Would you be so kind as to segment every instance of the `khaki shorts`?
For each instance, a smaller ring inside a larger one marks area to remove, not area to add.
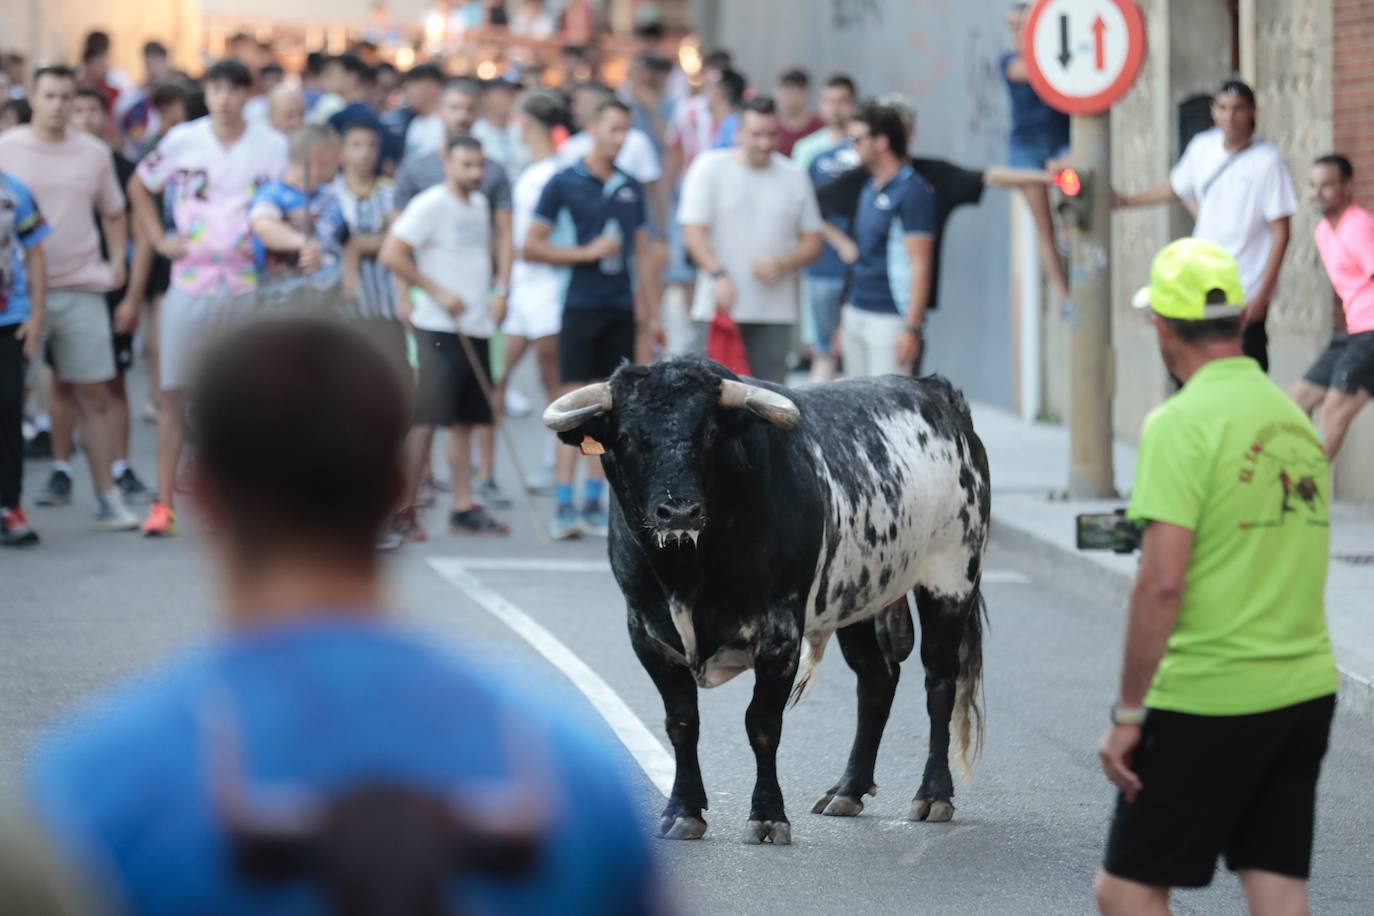
[[[911,367],[898,365],[896,358],[897,341],[906,326],[903,317],[897,314],[884,314],[861,309],[847,303],[842,309],[840,325],[842,334],[841,347],[845,376],[851,378],[875,377],[892,374],[908,376],[912,374]]]
[[[192,383],[205,349],[220,335],[237,323],[251,318],[256,313],[256,294],[251,292],[235,296],[223,290],[209,296],[197,296],[174,286],[164,297],[159,310],[159,346],[160,382],[162,390],[185,390]]]
[[[52,355],[52,363],[57,376],[64,381],[72,383],[99,383],[113,379],[116,373],[110,317],[104,294],[78,290],[53,289],[46,293],[45,339]]]

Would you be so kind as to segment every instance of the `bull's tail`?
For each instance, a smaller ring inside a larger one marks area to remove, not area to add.
[[[799,676],[790,695],[788,706],[793,709],[808,693],[831,635],[830,631],[821,633],[805,636],[802,643]]]
[[[986,606],[980,583],[970,595],[964,608],[964,629],[959,648],[959,672],[957,677],[953,715],[954,749],[961,762],[965,778],[970,778],[974,766],[981,755],[985,734],[982,675],[983,663],[982,645],[983,631],[986,620]]]

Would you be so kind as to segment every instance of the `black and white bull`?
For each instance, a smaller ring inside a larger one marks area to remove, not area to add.
[[[775,768],[783,715],[789,696],[799,699],[833,633],[858,680],[858,725],[847,768],[812,807],[815,813],[852,817],[863,809],[863,795],[875,793],[874,763],[904,661],[915,641],[906,595],[915,592],[930,723],[929,757],[909,814],[913,820],[947,821],[954,813],[949,751],[952,718],[957,748],[967,765],[981,743],[982,600],[980,582],[989,529],[989,475],[986,455],[961,394],[943,378],[854,380],[795,389],[739,380],[720,365],[695,357],[622,368],[608,382],[590,385],[562,397],[548,408],[543,421],[568,444],[604,447],[603,465],[614,493],[609,544],[611,567],[625,596],[632,647],[662,695],[676,762],[676,779],[659,825],[660,836],[684,840],[704,835],[707,800],[698,761],[698,688],[716,686],[752,667],[757,681],[744,721],[758,770],[744,842],[788,844],[792,834]]]

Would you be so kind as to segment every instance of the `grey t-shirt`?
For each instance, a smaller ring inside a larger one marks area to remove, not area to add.
[[[445,176],[444,163],[437,152],[404,160],[395,177],[394,198],[394,210],[400,213],[416,195],[442,182]],[[489,203],[493,213],[500,211],[510,212],[512,208],[511,186],[505,170],[500,164],[489,158],[485,158],[485,168],[480,190]]]
[[[712,248],[735,287],[736,301],[732,316],[740,323],[792,324],[798,321],[800,300],[800,271],[794,271],[768,284],[753,275],[753,264],[760,259],[785,257],[796,249],[803,234],[820,231],[821,219],[813,187],[805,172],[777,153],[766,168],[755,168],[742,161],[733,148],[700,153],[686,173],[679,203],[678,220],[681,224],[706,226]],[[690,317],[697,321],[710,321],[715,311],[713,283],[698,283]]]

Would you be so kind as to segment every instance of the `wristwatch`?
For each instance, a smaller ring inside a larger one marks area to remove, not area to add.
[[[923,326],[915,324],[906,324],[904,328],[905,331],[914,335],[919,338],[923,338]]]
[[[509,295],[509,288],[505,286],[498,286],[493,288],[492,292],[492,296],[498,298],[503,298]]]
[[[1110,708],[1110,719],[1113,725],[1136,726],[1143,724],[1148,710],[1142,707],[1124,707],[1114,703]]]
[[[718,268],[718,269],[710,273],[710,277],[714,280],[718,280],[727,276],[727,272],[722,268]]]

